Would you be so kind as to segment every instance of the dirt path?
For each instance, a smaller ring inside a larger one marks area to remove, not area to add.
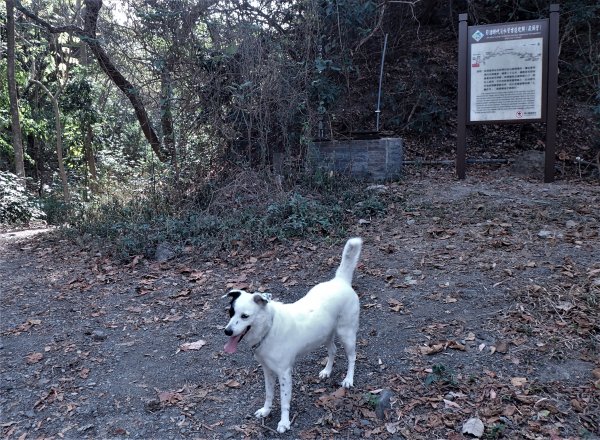
[[[355,389],[345,393],[337,389],[346,365],[340,351],[332,380],[318,381],[324,350],[300,360],[294,373],[293,426],[283,438],[459,438],[464,421],[477,416],[485,425],[487,438],[595,438],[599,431],[600,207],[600,188],[577,183],[545,185],[509,178],[474,177],[465,184],[431,172],[425,178],[386,187],[387,215],[353,227],[348,235],[361,234],[366,243],[354,284],[363,304]],[[343,240],[277,243],[262,251],[242,249],[206,262],[192,253],[163,264],[135,258],[126,266],[112,261],[106,252],[53,234],[0,234],[0,429],[5,438],[116,438],[143,439],[276,437],[278,407],[262,426],[250,416],[263,401],[263,380],[247,346],[231,357],[223,353],[226,302],[219,297],[230,287],[269,291],[286,302],[300,297],[311,285],[332,275],[339,261]],[[393,396],[384,421],[377,418],[376,407],[380,389],[389,389]],[[179,351],[181,343],[205,340],[200,350]]]

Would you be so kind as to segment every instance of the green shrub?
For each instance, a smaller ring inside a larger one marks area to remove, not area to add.
[[[25,224],[33,220],[39,220],[44,218],[44,214],[40,209],[36,201],[27,191],[26,187],[17,176],[9,172],[0,171],[0,224]]]
[[[65,202],[60,194],[51,193],[42,198],[40,202],[42,210],[45,212],[47,223],[54,225],[61,225],[71,223],[75,223],[76,221],[74,217],[75,213],[74,205]]]
[[[284,241],[292,238],[345,236],[347,227],[359,218],[374,217],[386,212],[386,202],[381,195],[364,191],[364,182],[338,176],[306,176],[304,180],[290,184],[290,189],[286,190],[269,176],[243,170],[236,173],[228,180],[217,182],[212,181],[184,192],[186,197],[140,189],[134,192],[87,204],[80,214],[72,217],[76,231],[90,234],[112,244],[116,252],[124,259],[140,254],[152,257],[158,244],[167,242],[176,250],[188,245],[197,246],[207,252],[231,248],[241,242],[250,246],[259,246],[274,238]]]

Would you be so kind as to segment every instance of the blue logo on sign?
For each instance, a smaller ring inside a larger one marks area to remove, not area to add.
[[[484,35],[481,31],[477,30],[474,34],[473,32],[472,38],[476,40],[478,43],[484,36]]]

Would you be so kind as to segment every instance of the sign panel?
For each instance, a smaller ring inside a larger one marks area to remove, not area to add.
[[[547,20],[530,21],[468,27],[469,66],[468,70],[469,82],[469,122],[524,122],[541,121],[545,119],[545,101],[546,69],[548,25]]]

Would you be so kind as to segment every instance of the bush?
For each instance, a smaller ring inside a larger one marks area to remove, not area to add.
[[[187,245],[199,246],[206,253],[230,248],[242,242],[248,246],[260,246],[274,238],[284,241],[291,238],[310,237],[345,237],[347,227],[359,218],[374,217],[386,212],[386,204],[380,195],[364,192],[364,182],[337,176],[308,176],[305,181],[290,183],[291,187],[287,190],[269,176],[246,170],[240,170],[224,181],[207,183],[188,192],[188,200],[184,201],[165,194],[142,191],[132,198],[121,195],[103,203],[89,204],[82,213],[75,225],[79,232],[101,238],[107,243],[111,243],[119,256],[124,259],[140,254],[152,257],[158,245],[167,242],[175,249],[180,249]]]
[[[46,221],[52,225],[62,225],[71,223],[75,223],[74,217],[76,214],[77,203],[67,203],[62,199],[62,195],[56,195],[59,193],[51,193],[45,196],[41,199],[40,204],[46,216]]]
[[[0,171],[0,224],[25,224],[33,220],[40,220],[45,217],[44,213],[40,210],[36,200],[28,194],[25,186],[17,176],[9,172]]]

